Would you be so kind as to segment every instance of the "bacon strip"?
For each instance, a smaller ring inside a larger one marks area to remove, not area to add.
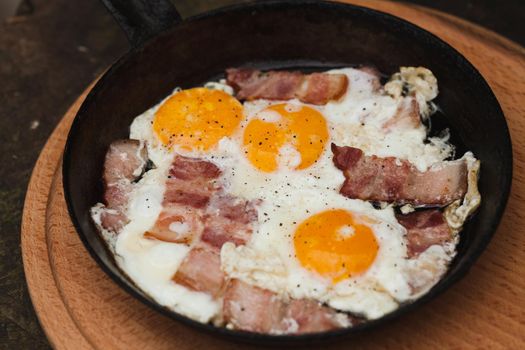
[[[201,245],[192,249],[181,264],[173,278],[175,282],[196,291],[205,292],[210,294],[215,297],[220,295],[225,282],[225,277],[220,268],[220,251],[213,247],[209,247],[205,245]]]
[[[152,239],[156,239],[167,242],[176,243],[190,243],[195,237],[199,237],[202,233],[204,228],[202,211],[191,207],[173,204],[175,205],[171,205],[165,206],[159,216],[153,228],[152,228],[144,234],[144,237]]]
[[[145,168],[147,161],[147,149],[137,140],[119,140],[112,143],[109,148],[105,158],[103,173],[103,178],[105,186],[104,196],[105,206],[102,210],[100,218],[102,227],[107,230],[116,233],[129,221],[124,212],[128,201],[128,196],[133,187],[133,181],[137,180],[142,174]]]
[[[283,318],[285,313],[283,302],[270,291],[264,289],[249,285],[237,279],[233,279],[229,283],[226,289],[223,301],[223,316],[226,322],[231,324],[237,329],[254,332],[267,333],[280,328],[280,322]]]
[[[214,164],[210,162],[204,160],[193,158],[186,157],[178,155],[175,158],[170,169],[170,175],[178,179],[183,180],[190,180],[199,179],[210,180],[215,179],[219,176],[221,172],[219,168]]]
[[[231,242],[237,245],[245,244],[251,236],[253,230],[252,223],[257,220],[257,211],[255,207],[255,203],[226,195],[221,195],[213,198],[206,210],[206,226],[202,235],[201,240],[220,249],[224,243]]]
[[[336,100],[345,94],[349,83],[346,75],[342,74],[315,73],[309,74],[293,71],[271,71],[264,73],[258,70],[252,69],[242,69],[232,68],[226,70],[227,83],[234,88],[239,99],[253,100],[261,98],[273,100],[286,100],[297,98],[303,102],[319,105],[325,104],[331,100]]]
[[[200,237],[204,229],[204,211],[210,200],[219,189],[214,180],[220,176],[220,169],[212,163],[199,159],[190,158],[176,155],[170,167],[163,202],[163,209],[153,227],[143,237],[176,243],[189,243],[196,237]]]
[[[419,206],[444,206],[464,196],[467,189],[467,163],[462,160],[443,162],[439,166],[435,166],[424,172],[420,172],[410,162],[392,157],[381,158],[376,156],[367,156],[359,149],[351,147],[340,147],[332,144],[333,159],[336,167],[342,170],[346,179],[341,188],[340,193],[350,198],[356,198],[364,200],[392,202],[398,204],[403,204],[407,203]]]
[[[404,215],[396,214],[396,217],[399,223],[406,228],[407,232],[406,236],[408,244],[407,246],[409,258],[416,257],[427,249],[433,245],[442,245],[451,239],[452,233],[441,211],[437,209],[430,210],[417,211]]]
[[[133,181],[140,177],[145,167],[147,160],[147,149],[138,140],[128,139],[114,141],[110,146],[106,154],[103,173],[103,179],[106,184],[113,184],[118,182],[121,180]]]
[[[315,300],[303,299],[293,300],[287,306],[285,318],[283,320],[284,326],[289,328],[284,330],[290,332],[290,323],[294,328],[297,324],[297,329],[292,333],[306,333],[327,331],[343,327],[347,327],[358,322],[357,319],[350,316],[339,313],[333,309],[322,305]]]
[[[212,163],[198,159],[189,158],[178,155],[175,158],[170,169],[164,197],[164,205],[171,204],[179,204],[188,205],[197,208],[202,208],[206,206],[214,192],[216,192],[218,188],[214,180],[220,176],[220,169]]]
[[[416,129],[422,125],[420,116],[419,107],[417,100],[411,96],[402,98],[395,114],[391,119],[384,123],[383,127],[385,130],[400,129]]]
[[[289,303],[284,302],[278,295],[268,290],[253,286],[236,279],[232,279],[227,286],[223,301],[223,316],[226,322],[241,330],[263,333],[303,333],[324,331],[347,326],[351,323],[350,318],[338,313],[332,309],[321,305],[315,301],[304,299],[294,300]]]

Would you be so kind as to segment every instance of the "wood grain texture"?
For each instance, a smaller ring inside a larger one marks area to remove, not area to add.
[[[514,182],[507,210],[496,235],[486,251],[465,278],[432,302],[384,327],[374,330],[341,344],[333,344],[326,348],[346,348],[350,344],[356,348],[525,348],[525,271],[521,262],[525,260],[525,121],[525,71],[525,50],[509,41],[474,25],[434,11],[387,2],[355,0],[351,2],[383,10],[406,19],[436,34],[462,52],[480,71],[494,90],[504,110],[511,132],[514,150]],[[206,348],[227,349],[248,347],[225,342],[181,325],[153,311],[121,290],[95,263],[84,248],[70,221],[64,201],[61,182],[60,159],[68,128],[82,100],[83,95],[70,109],[47,143],[36,165],[27,194],[22,229],[22,243],[25,271],[33,303],[51,343],[57,349],[109,348],[114,349],[193,349]]]

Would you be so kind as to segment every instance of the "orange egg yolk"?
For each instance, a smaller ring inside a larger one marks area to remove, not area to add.
[[[162,104],[156,113],[153,123],[153,128],[161,142],[167,146],[177,145],[188,150],[208,150],[218,143],[220,139],[233,133],[241,122],[243,115],[243,108],[240,102],[223,91],[204,88],[193,88],[187,90],[183,90],[173,95]]]
[[[366,271],[374,261],[378,250],[378,244],[371,229],[361,221],[357,222],[352,214],[345,210],[336,209],[322,212],[308,218],[298,226],[294,236],[294,245],[297,258],[302,266],[332,280],[335,284],[344,279]]]
[[[258,118],[251,120],[245,128],[243,141],[247,157],[252,164],[261,171],[268,172],[274,171],[278,168],[281,148],[287,144],[292,146],[300,155],[300,163],[293,168],[297,170],[308,168],[319,158],[328,139],[328,132],[326,122],[321,113],[314,109],[306,106],[292,106],[285,104],[277,104],[269,107],[259,114],[264,115],[273,114],[279,118]]]

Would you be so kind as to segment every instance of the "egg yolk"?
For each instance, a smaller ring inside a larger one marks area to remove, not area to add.
[[[294,245],[297,258],[302,266],[323,276],[331,279],[334,284],[344,279],[366,271],[374,261],[378,250],[378,244],[371,229],[361,221],[357,222],[352,214],[345,210],[337,209],[322,212],[308,218],[298,226],[294,236]]]
[[[243,141],[247,157],[252,164],[261,171],[268,172],[274,171],[278,168],[281,149],[288,144],[300,155],[300,162],[292,167],[297,170],[308,168],[321,156],[328,138],[328,132],[326,122],[321,113],[314,109],[306,106],[296,106],[285,104],[275,104],[262,111],[261,115],[275,115],[279,118],[258,118],[251,120],[245,128]]]
[[[162,104],[156,113],[153,123],[153,128],[161,142],[167,146],[177,145],[184,149],[191,150],[207,150],[217,144],[219,140],[232,134],[241,122],[243,115],[243,109],[241,103],[233,97],[222,91],[203,88],[193,88],[187,90],[183,90],[173,95]]]

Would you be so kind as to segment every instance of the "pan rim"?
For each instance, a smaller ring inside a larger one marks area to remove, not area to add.
[[[494,93],[479,71],[457,50],[437,36],[410,22],[389,14],[362,6],[329,1],[307,0],[299,2],[292,0],[271,0],[267,1],[254,1],[223,7],[187,18],[166,31],[160,33],[136,47],[132,48],[115,62],[94,85],[79,109],[69,131],[64,151],[62,172],[64,195],[70,217],[77,232],[88,252],[107,275],[128,293],[158,312],[182,323],[208,332],[240,341],[282,345],[295,343],[316,342],[331,339],[337,339],[377,327],[410,312],[440,295],[463,277],[478,259],[494,235],[503,215],[508,200],[511,187],[513,162],[511,137],[506,119]],[[290,7],[317,6],[320,10],[339,9],[347,11],[359,12],[364,15],[373,16],[381,20],[399,24],[402,32],[410,31],[429,40],[433,46],[438,46],[438,50],[445,50],[457,57],[465,69],[469,69],[478,80],[472,84],[479,84],[487,93],[490,99],[487,103],[494,106],[496,112],[502,119],[504,129],[500,131],[506,135],[503,147],[507,162],[506,167],[501,170],[505,175],[499,202],[490,226],[480,241],[464,258],[465,262],[451,274],[446,275],[424,295],[408,304],[402,305],[392,312],[376,320],[371,320],[357,326],[329,331],[294,335],[274,335],[234,330],[201,323],[169,309],[140,293],[112,271],[92,247],[75,214],[74,205],[70,192],[69,169],[72,162],[71,156],[72,142],[79,130],[82,122],[87,116],[85,110],[97,97],[101,85],[131,57],[143,50],[160,36],[168,35],[182,24],[188,24],[196,21],[227,14],[233,11],[262,10],[280,6]]]

